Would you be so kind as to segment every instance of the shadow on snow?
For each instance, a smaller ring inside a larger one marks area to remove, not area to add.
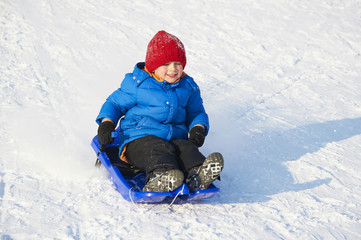
[[[309,182],[301,183],[294,183],[294,180],[285,163],[291,161],[297,160],[307,154],[311,154],[323,148],[326,144],[343,140],[359,134],[361,134],[361,118],[354,119],[345,119],[307,125],[288,130],[282,131],[273,130],[268,132],[252,134],[247,136],[242,136],[238,133],[230,133],[228,140],[224,139],[219,139],[217,144],[228,143],[231,139],[231,143],[227,146],[229,149],[225,151],[225,167],[222,177],[222,182],[217,184],[223,191],[210,201],[211,203],[219,203],[264,202],[270,200],[270,196],[278,193],[294,191],[298,192],[303,190],[315,188],[324,184],[328,184],[333,178],[317,179]]]

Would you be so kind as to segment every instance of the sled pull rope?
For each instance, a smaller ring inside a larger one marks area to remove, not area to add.
[[[131,191],[133,190],[132,186],[129,190],[128,195],[129,193],[129,197],[134,206],[136,206],[137,207],[134,201],[133,202]]]
[[[185,184],[184,183],[181,191],[179,191],[170,204],[169,207],[171,207],[179,195],[180,194],[182,193],[183,194]]]
[[[181,191],[179,191],[173,199],[171,203],[170,202],[169,207],[172,207],[173,204],[177,198],[181,193],[183,194],[184,189],[185,185],[183,184]],[[132,193],[131,195],[132,189],[134,192],[133,188],[130,188],[128,192],[129,198],[134,205],[135,206],[137,206],[133,200],[132,197]]]

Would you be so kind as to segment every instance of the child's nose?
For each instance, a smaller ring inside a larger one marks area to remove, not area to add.
[[[168,70],[173,71],[176,69],[175,65],[176,64],[173,63],[169,64],[168,69]]]

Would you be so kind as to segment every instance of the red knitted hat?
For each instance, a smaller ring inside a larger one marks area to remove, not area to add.
[[[185,69],[186,64],[186,60],[185,49],[183,43],[175,36],[164,31],[159,31],[151,40],[148,45],[147,50],[145,64],[148,70],[148,71],[152,72],[159,67],[169,62],[180,62]]]

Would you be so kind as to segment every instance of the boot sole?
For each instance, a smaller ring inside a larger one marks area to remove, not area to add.
[[[158,176],[151,181],[146,184],[143,189],[143,192],[169,192],[173,191],[182,185],[184,178],[183,172],[179,170],[170,170]]]
[[[224,161],[223,156],[219,153],[215,152],[217,153],[213,153],[208,156],[200,169],[199,174],[200,179],[201,181],[201,185],[200,183],[199,188],[200,190],[204,189],[207,189],[209,185],[219,177],[222,170],[224,166]]]

